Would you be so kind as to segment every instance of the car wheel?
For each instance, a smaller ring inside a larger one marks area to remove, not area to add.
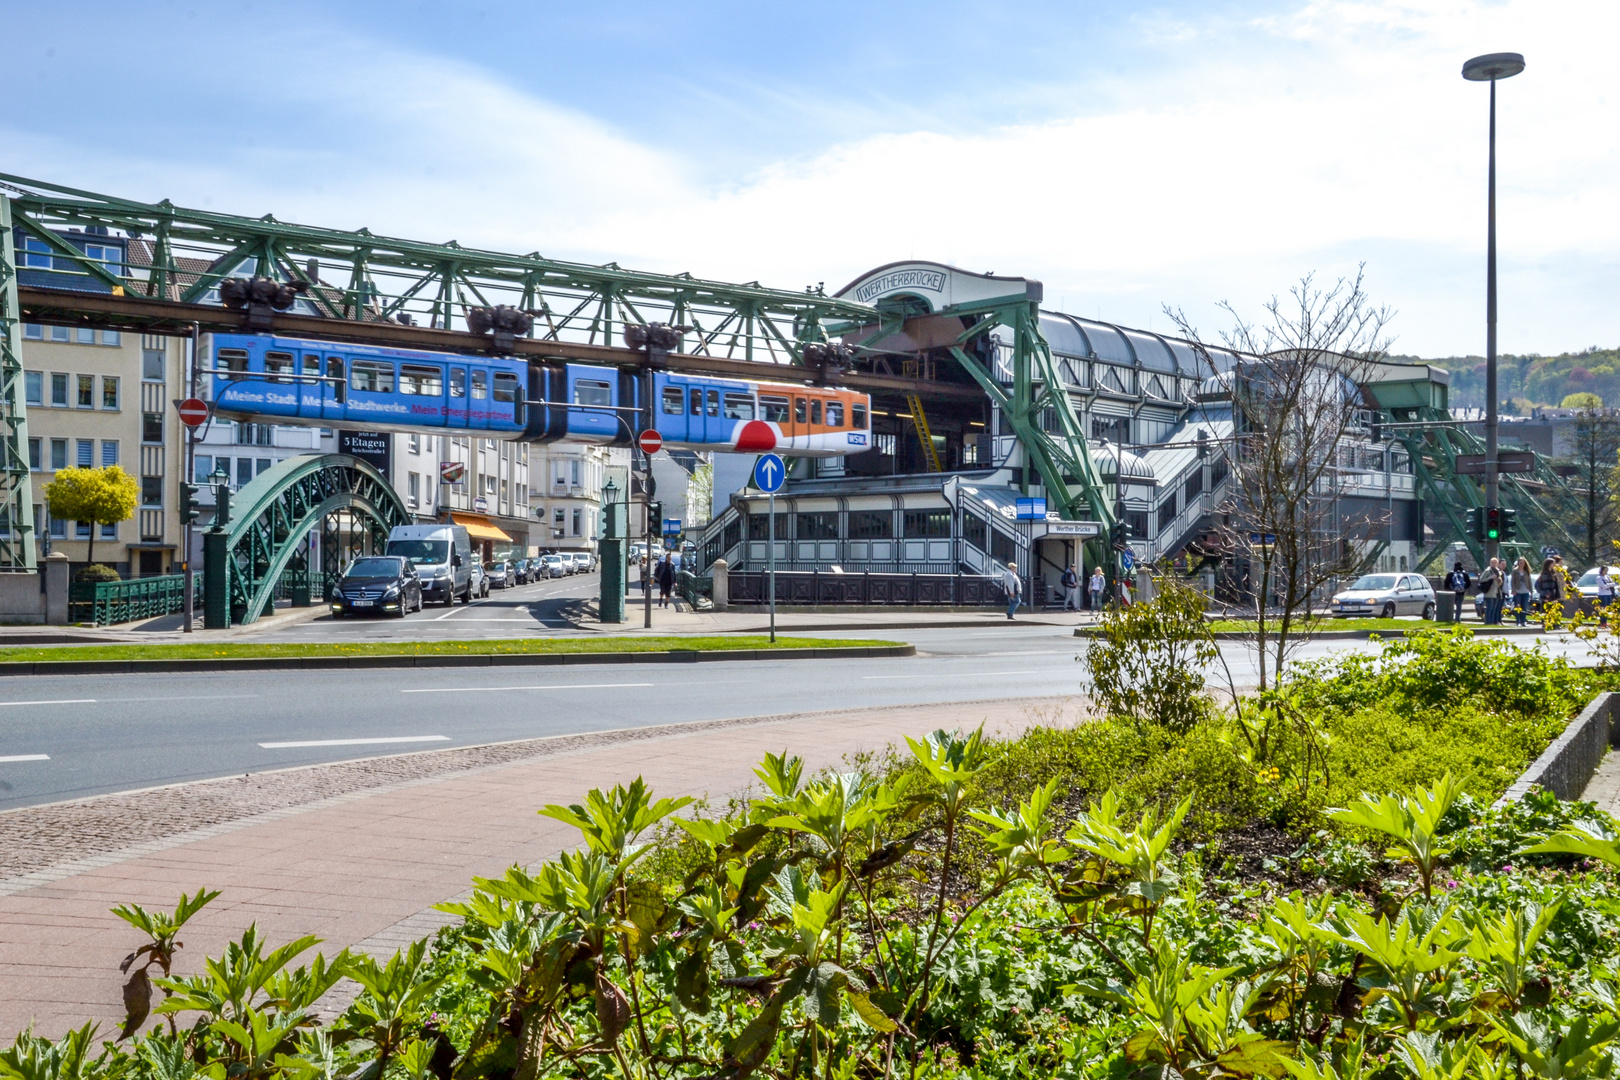
[[[1383,607],[1379,616],[1384,619],[1391,619],[1395,617],[1396,609],[1394,602],[1388,602]]]
[[[1431,601],[1424,606],[1422,613],[1422,619],[1431,621],[1435,618],[1437,609],[1435,602]]]

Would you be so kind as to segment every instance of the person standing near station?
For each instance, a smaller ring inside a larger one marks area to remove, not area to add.
[[[1544,559],[1542,570],[1536,579],[1536,588],[1538,599],[1542,607],[1558,604],[1561,587],[1561,577],[1552,558]]]
[[[1065,601],[1064,610],[1077,612],[1081,609],[1080,590],[1080,580],[1075,566],[1071,564],[1064,571],[1061,578],[1061,584],[1064,590]]]
[[[1008,600],[1007,613],[1007,620],[1014,620],[1014,614],[1021,603],[1022,589],[1022,583],[1017,571],[1017,564],[1009,562],[1004,573],[1002,583]]]
[[[1483,625],[1495,625],[1499,623],[1503,601],[1502,597],[1504,584],[1501,565],[1498,559],[1493,557],[1478,579],[1480,594],[1483,599]]]
[[[1471,583],[1471,579],[1460,559],[1455,564],[1453,570],[1444,578],[1444,585],[1454,594],[1453,622],[1460,623],[1463,617],[1463,603],[1467,590]]]
[[[644,551],[637,560],[638,582],[640,589],[644,594],[648,591],[649,586],[648,563],[647,556]]]
[[[1599,566],[1597,578],[1597,604],[1601,620],[1606,622],[1608,617],[1608,610],[1613,603],[1616,595],[1616,583],[1611,575],[1609,566],[1605,563]]]
[[[1534,586],[1532,571],[1528,559],[1521,555],[1515,564],[1510,577],[1510,586],[1515,606],[1516,624],[1521,627],[1527,625],[1531,594]]]
[[[1097,566],[1094,570],[1089,582],[1090,603],[1091,609],[1094,614],[1101,612],[1103,595],[1106,589],[1106,579],[1101,567]]]
[[[664,557],[657,565],[655,571],[655,579],[659,588],[659,604],[660,608],[668,606],[670,596],[676,580],[676,572],[670,556],[667,552]]]

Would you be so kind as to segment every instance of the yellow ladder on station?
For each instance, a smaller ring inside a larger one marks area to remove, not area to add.
[[[942,464],[936,449],[919,395],[912,394],[906,397],[916,431],[932,472],[943,472]]]

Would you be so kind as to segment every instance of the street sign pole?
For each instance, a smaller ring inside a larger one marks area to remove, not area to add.
[[[195,576],[191,557],[194,543],[194,523],[189,517],[183,524],[183,541],[184,547],[182,563],[184,597],[183,633],[193,633],[195,590]],[[193,482],[195,463],[195,448],[199,433],[198,426],[185,421],[186,445],[182,460],[183,474],[175,491],[184,492],[184,486]],[[197,400],[199,381],[199,355],[200,325],[194,322],[189,345],[190,365],[187,382],[188,402]]]
[[[655,567],[651,557],[651,543],[656,529],[652,513],[653,481],[652,463],[653,457],[661,448],[661,437],[657,431],[649,427],[638,436],[638,445],[645,457],[645,475],[643,488],[644,504],[644,556],[646,567],[642,575],[644,595],[644,628],[652,628],[651,588]],[[646,400],[651,401],[651,378],[650,372],[647,379]]]
[[[768,497],[768,535],[769,625],[770,642],[774,644],[776,640],[775,549],[774,541],[775,495],[773,490]]]
[[[774,453],[762,454],[756,461],[753,473],[755,485],[768,494],[768,574],[770,633],[770,642],[774,644],[776,640],[775,623],[775,542],[774,533],[775,511],[775,494],[785,481],[786,469],[783,459]]]

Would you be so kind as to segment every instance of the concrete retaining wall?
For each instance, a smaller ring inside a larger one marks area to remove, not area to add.
[[[1615,723],[1620,710],[1620,694],[1606,692],[1599,695],[1568,725],[1563,733],[1525,770],[1497,804],[1521,799],[1534,784],[1552,792],[1560,799],[1568,801],[1580,799],[1607,751],[1614,743]]]
[[[66,625],[68,621],[69,564],[65,554],[54,553],[41,561],[39,573],[0,573],[0,623]]]

